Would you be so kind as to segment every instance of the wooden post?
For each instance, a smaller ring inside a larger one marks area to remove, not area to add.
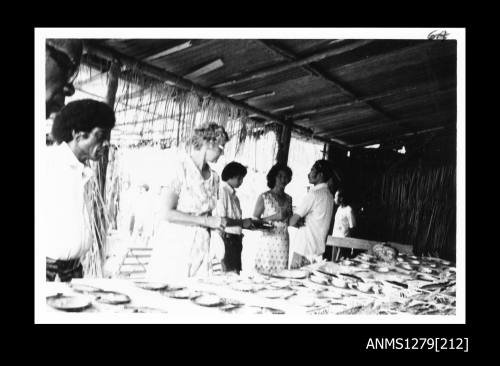
[[[120,70],[120,64],[115,60],[113,60],[109,72],[109,76],[107,86],[107,93],[105,99],[105,103],[114,108],[116,98],[116,94],[118,86],[118,82]],[[98,164],[98,176],[100,179],[99,183],[103,200],[105,203],[105,190],[106,174],[108,162],[108,153],[105,153],[102,157]]]
[[[291,138],[291,130],[290,126],[285,126],[279,125],[277,132],[278,142],[278,150],[276,159],[277,163],[284,164],[286,165],[288,161],[289,150]]]
[[[330,145],[330,144],[325,143],[322,151],[323,155],[323,159],[326,160],[328,160]]]
[[[346,165],[346,151],[338,147],[338,145],[333,144],[329,144],[327,150],[325,159],[331,163],[334,170],[334,181],[332,182],[336,189],[343,179],[344,172],[343,171]]]

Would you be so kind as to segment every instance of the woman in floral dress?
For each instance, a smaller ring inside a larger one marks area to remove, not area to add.
[[[181,154],[178,160],[169,166],[170,171],[169,178],[165,180],[162,186],[161,201],[161,222],[153,240],[153,250],[147,275],[150,280],[173,282],[182,282],[189,277],[208,276],[209,262],[210,229],[222,229],[229,223],[229,219],[210,215],[216,206],[219,187],[219,175],[209,167],[208,162],[216,162],[222,153],[228,138],[224,128],[214,123],[209,123],[196,129],[192,141],[192,150],[190,154]]]
[[[292,197],[284,192],[285,187],[291,180],[292,176],[292,172],[290,168],[283,164],[276,164],[271,169],[267,175],[267,184],[270,190],[263,193],[258,197],[254,211],[254,217],[260,219],[272,222],[273,229],[263,231],[259,241],[259,247],[255,259],[255,268],[258,272],[267,274],[277,272],[288,268],[289,246],[288,220],[292,215]]]

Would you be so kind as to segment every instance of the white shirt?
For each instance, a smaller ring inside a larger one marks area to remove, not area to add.
[[[68,260],[80,258],[85,255],[91,246],[91,240],[87,210],[84,201],[84,188],[92,175],[92,170],[77,160],[74,154],[67,144],[63,142],[59,145],[48,147],[46,167],[42,190],[43,194],[42,200],[43,204],[42,210],[44,213],[41,219],[44,234],[42,243],[47,257],[54,259]]]
[[[219,201],[218,199],[216,211],[217,216],[229,218],[234,219],[242,219],[242,212],[239,200],[236,194],[236,190],[232,187],[226,182],[222,182],[220,188]],[[238,235],[242,233],[242,228],[239,226],[235,226],[231,227],[226,227],[224,231],[228,233],[234,234],[238,234]]]
[[[346,237],[349,229],[352,229],[356,225],[354,215],[351,207],[347,205],[343,207],[339,206],[335,215],[335,219],[333,228],[332,232],[332,236],[339,237]]]
[[[298,229],[292,244],[292,250],[301,255],[308,257],[321,255],[325,250],[325,244],[333,212],[333,208],[334,198],[329,189],[326,183],[320,183],[311,188],[305,197],[295,213],[305,219],[305,225]]]

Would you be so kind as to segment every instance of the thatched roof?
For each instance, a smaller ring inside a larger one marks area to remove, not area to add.
[[[446,134],[456,134],[457,41],[451,40],[443,41],[421,40],[362,40],[302,39],[298,40],[216,39],[96,39],[87,41],[87,53],[84,57],[84,62],[105,65],[113,58],[117,58],[125,64],[138,66],[147,75],[173,83],[182,88],[192,90],[246,110],[249,116],[258,122],[274,121],[291,125],[298,131],[326,142],[331,142],[350,147],[403,139],[431,131]]]

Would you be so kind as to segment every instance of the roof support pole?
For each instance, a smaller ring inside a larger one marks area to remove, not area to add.
[[[278,150],[276,158],[276,163],[283,164],[287,165],[291,138],[291,134],[292,130],[289,126],[283,126],[279,125],[277,130]]]
[[[109,72],[109,76],[107,86],[107,91],[105,99],[105,103],[109,105],[114,111],[115,107],[116,93],[117,92],[119,75],[120,71],[120,66],[118,61],[114,60],[111,65]],[[99,179],[99,184],[103,201],[105,203],[105,188],[106,174],[108,162],[108,153],[105,153],[99,161],[97,167],[97,175]]]

